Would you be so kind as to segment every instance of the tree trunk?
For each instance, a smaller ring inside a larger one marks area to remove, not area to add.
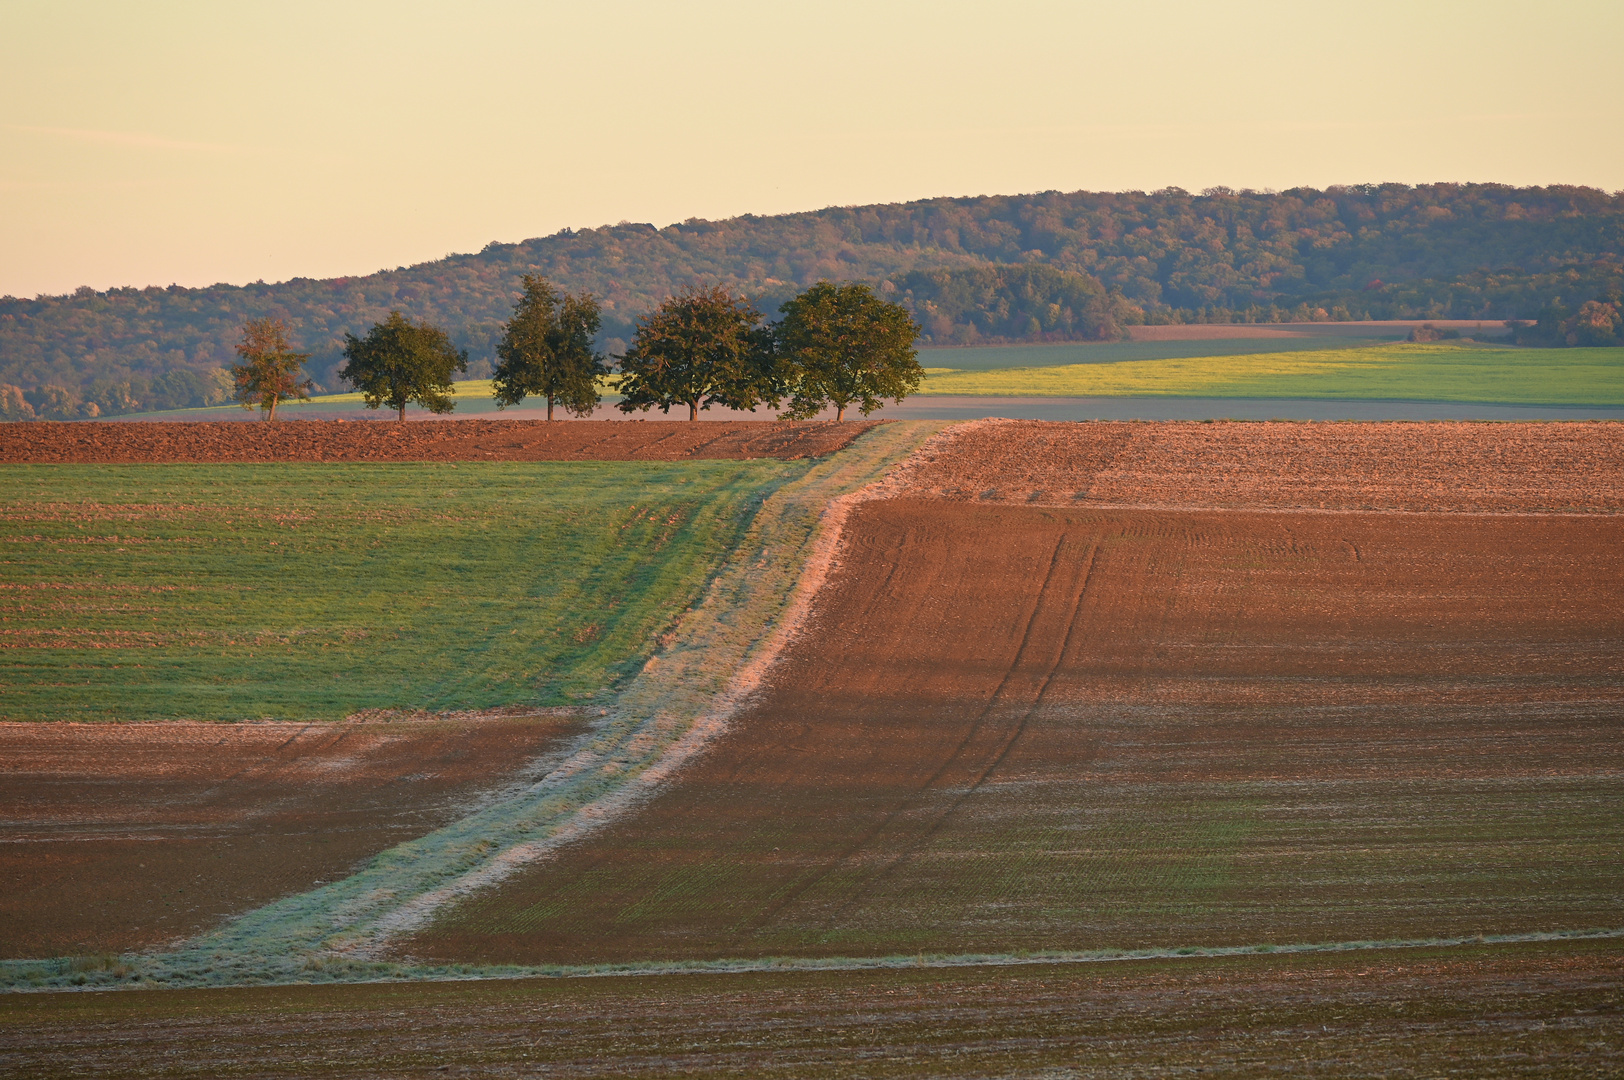
[[[274,422],[278,401],[278,397],[272,396],[270,400],[270,406],[266,420]]]
[[[406,408],[404,404],[399,407],[398,414],[398,418],[399,422],[404,423],[405,419]]]
[[[837,403],[837,416],[836,418],[837,422],[843,422],[844,417],[845,403]]]
[[[689,421],[692,422],[697,421],[698,403],[697,401],[689,401],[690,413]]]
[[[547,400],[547,421],[550,422],[554,419],[553,413],[554,399],[551,395],[548,395]]]

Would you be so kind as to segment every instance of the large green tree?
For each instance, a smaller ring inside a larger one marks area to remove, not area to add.
[[[313,385],[310,379],[301,380],[302,366],[311,354],[295,353],[288,339],[288,324],[281,319],[259,318],[244,322],[241,341],[235,348],[242,362],[228,368],[234,380],[234,396],[245,409],[259,408],[267,421],[275,421],[277,405],[284,400],[309,399]]]
[[[697,412],[714,404],[748,411],[763,403],[776,405],[781,393],[775,378],[771,331],[760,325],[761,313],[747,300],[719,286],[707,289],[688,289],[664,301],[657,310],[639,321],[632,343],[619,359],[622,378],[618,388],[623,398],[618,407],[627,412],[657,408],[666,413],[675,405],[688,405],[690,421],[697,420]]]
[[[516,305],[496,349],[500,361],[493,376],[495,398],[501,407],[521,403],[527,395],[546,398],[548,420],[552,421],[555,402],[577,416],[591,415],[599,403],[598,378],[609,370],[591,344],[602,323],[599,304],[591,294],[563,295],[541,276],[523,276],[524,293]]]
[[[819,282],[779,307],[783,317],[775,329],[777,349],[789,381],[790,406],[785,416],[808,419],[832,404],[840,421],[849,405],[857,403],[864,416],[881,407],[884,398],[899,401],[918,390],[924,374],[914,344],[920,330],[904,307],[878,299],[867,285],[856,283],[841,285]]]
[[[456,404],[450,395],[453,374],[467,370],[467,353],[456,349],[443,329],[427,324],[412,324],[396,310],[383,322],[374,324],[364,339],[346,332],[343,353],[348,362],[337,374],[361,392],[369,409],[385,406],[397,411],[399,420],[404,422],[406,405],[414,402],[437,415],[450,412]]]

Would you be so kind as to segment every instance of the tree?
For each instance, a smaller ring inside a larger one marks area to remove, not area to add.
[[[639,320],[632,344],[619,359],[623,376],[618,388],[624,398],[618,407],[627,412],[656,407],[667,413],[673,405],[687,404],[690,422],[697,420],[697,412],[714,404],[747,411],[764,402],[776,405],[781,395],[774,373],[771,332],[759,325],[761,313],[743,297],[734,297],[720,286],[707,289],[689,289],[663,302],[656,311]]]
[[[311,354],[294,353],[287,337],[288,325],[280,319],[258,318],[244,322],[242,339],[235,349],[243,361],[229,369],[235,381],[234,396],[245,409],[260,408],[265,419],[274,422],[277,405],[283,400],[300,400],[309,398],[313,383],[309,380],[300,381],[301,367]]]
[[[0,421],[9,422],[29,421],[35,419],[35,412],[31,404],[27,401],[21,388],[8,384],[0,384]]]
[[[363,340],[346,332],[343,353],[348,362],[337,374],[361,391],[368,408],[386,406],[397,411],[399,420],[404,423],[406,406],[413,401],[434,414],[449,413],[456,404],[450,396],[453,373],[467,371],[467,352],[455,349],[445,331],[426,323],[414,326],[397,311],[392,311],[385,322],[374,324]]]
[[[881,407],[883,398],[899,401],[918,390],[924,373],[913,344],[921,331],[904,307],[878,299],[867,285],[854,283],[838,286],[821,281],[779,307],[783,317],[775,329],[778,354],[787,368],[790,398],[789,418],[810,418],[832,403],[841,422],[848,405],[857,401],[864,416]]]
[[[94,402],[82,402],[77,394],[67,388],[52,384],[47,384],[25,392],[25,400],[33,409],[38,418],[48,420],[69,420],[83,418],[96,418],[102,411]]]
[[[528,395],[546,397],[548,421],[552,420],[555,401],[577,416],[590,415],[601,401],[596,380],[609,372],[600,355],[592,350],[592,341],[601,324],[599,304],[591,294],[561,295],[542,276],[524,275],[524,294],[516,305],[496,351],[501,361],[494,373],[495,398],[501,408],[520,403]]]
[[[1583,303],[1576,314],[1563,325],[1563,339],[1569,346],[1611,346],[1619,343],[1618,329],[1624,324],[1624,303],[1610,303],[1600,300],[1593,300]]]

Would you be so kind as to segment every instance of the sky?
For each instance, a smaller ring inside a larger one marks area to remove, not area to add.
[[[91,3],[0,0],[0,295],[29,296],[130,285],[198,285],[363,274],[574,228],[772,213],[935,197],[1063,191],[1475,181],[1624,188],[1624,68],[1617,60],[1624,4],[1609,2],[1271,2],[909,2],[727,3],[371,2]]]

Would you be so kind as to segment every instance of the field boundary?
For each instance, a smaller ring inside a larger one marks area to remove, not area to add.
[[[373,924],[364,938],[337,947],[373,959],[391,938],[425,927],[441,907],[498,883],[570,842],[611,823],[651,797],[727,727],[733,715],[758,688],[769,667],[803,625],[813,599],[834,563],[844,525],[852,507],[887,490],[884,475],[912,454],[925,427],[900,427],[891,437],[879,436],[834,458],[820,476],[818,468],[766,499],[733,562],[712,582],[705,598],[677,632],[681,642],[649,659],[640,678],[623,694],[614,712],[649,718],[628,736],[618,738],[607,762],[600,738],[594,759],[573,766],[586,774],[607,769],[607,789],[542,836],[519,841],[479,865],[403,903]],[[663,734],[657,750],[625,771],[625,780],[613,786],[615,753]],[[724,682],[716,677],[718,668],[733,672]],[[767,611],[777,595],[780,610]]]
[[[1260,956],[1303,955],[1624,939],[1624,927],[1445,937],[1088,950],[949,954],[923,952],[869,957],[775,957],[535,966],[455,964],[429,965],[332,957],[282,972],[255,975],[224,970],[214,965],[186,967],[163,963],[168,957],[116,957],[62,958],[44,961],[0,961],[0,993],[35,993],[92,990],[392,983],[408,981],[454,982],[461,981],[635,977],[671,975],[821,972],[1097,964],[1158,960],[1190,960]]]

